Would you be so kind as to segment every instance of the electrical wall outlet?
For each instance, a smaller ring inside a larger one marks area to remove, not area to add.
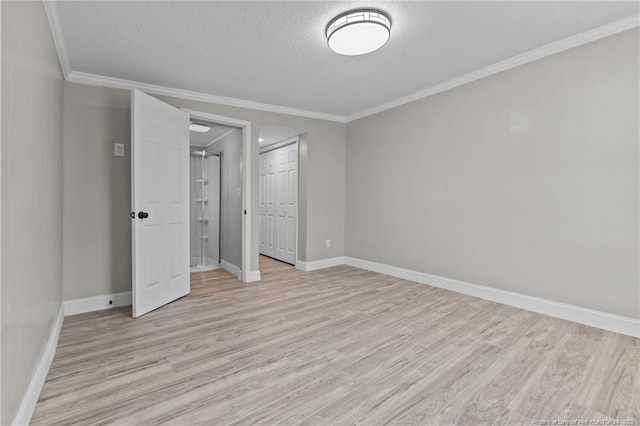
[[[125,155],[125,149],[124,144],[118,143],[114,143],[114,156],[119,157],[124,157]]]
[[[331,241],[332,240],[328,239],[326,241],[326,248],[330,248],[331,246]]]

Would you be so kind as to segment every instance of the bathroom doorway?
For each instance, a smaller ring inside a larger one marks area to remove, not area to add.
[[[215,267],[216,256],[221,267],[237,276],[243,282],[260,281],[257,257],[258,247],[251,244],[251,175],[251,131],[251,122],[175,107],[143,92],[133,88],[131,102],[132,230],[132,316],[136,318],[190,293],[191,245],[191,219],[214,224],[218,222],[218,251],[202,248],[202,236],[209,236],[202,225],[200,233],[194,232],[194,240],[200,243],[200,252],[195,251],[194,268]],[[195,188],[198,178],[202,187],[212,175],[196,169],[190,171],[192,151],[198,151],[206,169],[206,159],[215,157],[222,158],[218,168],[222,174],[218,186],[218,195],[209,191],[191,189],[194,201],[190,195],[190,176]],[[239,206],[230,209],[228,217],[235,218],[236,236],[226,241],[238,247],[234,265],[225,261],[224,231],[233,227],[225,225],[225,205]],[[219,201],[219,221],[208,209],[191,209],[192,202],[208,200],[207,196]],[[224,175],[227,153],[236,152],[234,164],[229,170],[235,169],[236,185],[225,185]],[[238,134],[237,142],[229,145],[239,149],[228,151],[211,147],[227,132]],[[208,133],[216,124],[228,127],[216,139],[209,134],[204,145],[191,138],[191,133]],[[231,204],[224,196],[225,187],[228,195],[235,194],[236,204]],[[256,253],[255,262],[251,261],[251,253]],[[194,130],[198,123],[201,127],[199,132]],[[199,119],[209,123],[199,123]]]
[[[201,148],[208,152],[220,154],[220,223],[219,232],[220,248],[219,253],[220,267],[235,275],[243,282],[254,282],[260,280],[260,273],[257,259],[258,251],[257,243],[252,243],[252,191],[251,186],[252,166],[252,141],[251,122],[201,111],[182,108],[180,109],[189,115],[190,125],[204,124],[212,129],[219,129],[218,137],[212,138],[208,130],[204,132],[188,132],[191,134],[202,133],[202,141],[194,144],[190,137],[190,145]],[[226,126],[226,131],[220,128]]]
[[[211,270],[222,267],[235,275],[239,275],[241,261],[242,219],[242,203],[240,189],[242,178],[240,166],[242,153],[241,129],[206,120],[190,118],[190,264],[191,272]]]

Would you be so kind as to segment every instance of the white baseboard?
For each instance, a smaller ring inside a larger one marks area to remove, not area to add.
[[[29,385],[20,405],[17,413],[11,425],[18,426],[28,425],[34,412],[38,399],[48,373],[56,351],[57,344],[64,318],[64,306],[61,306],[57,315],[51,327],[48,339],[32,375]]]
[[[92,297],[68,300],[64,302],[64,315],[66,316],[102,310],[122,306],[127,306],[132,304],[132,294],[129,290],[129,292],[116,293]]]
[[[235,276],[239,279],[241,279],[241,269],[237,266],[223,259],[221,259],[220,264],[221,267],[228,272]]]
[[[257,282],[261,280],[261,275],[260,271],[250,271],[247,277],[247,281],[245,282]]]
[[[313,261],[307,262],[297,260],[295,267],[302,271],[308,272],[331,267],[345,264],[345,256],[339,256],[341,257],[330,258]]]
[[[640,319],[631,318],[564,303],[470,283],[387,265],[349,257],[344,257],[347,265],[399,278],[413,281],[489,300],[535,312],[591,326],[635,337],[640,337]]]

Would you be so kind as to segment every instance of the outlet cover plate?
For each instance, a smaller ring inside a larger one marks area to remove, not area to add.
[[[125,151],[124,144],[118,143],[114,143],[114,156],[119,157],[124,157],[125,155]]]

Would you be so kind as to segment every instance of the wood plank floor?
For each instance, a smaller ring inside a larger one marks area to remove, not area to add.
[[[135,320],[127,307],[65,318],[55,358],[37,405],[32,425],[94,424],[309,424],[532,425],[534,420],[626,420],[640,426],[640,340],[479,299],[346,266],[305,273],[271,259],[261,257],[262,282],[244,285],[223,270],[192,274],[192,294]]]

